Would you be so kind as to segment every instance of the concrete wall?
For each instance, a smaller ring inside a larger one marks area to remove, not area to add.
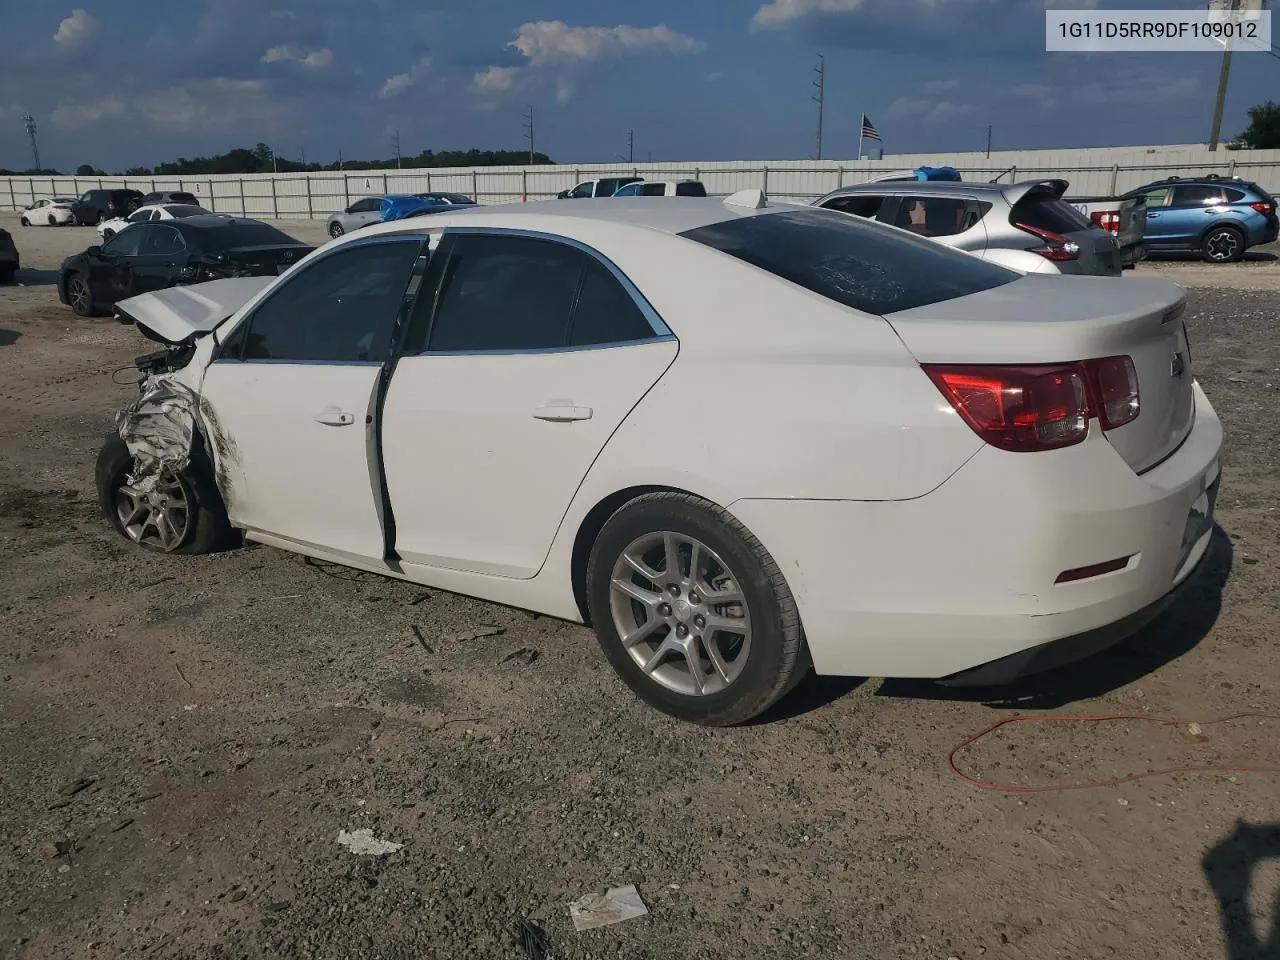
[[[1280,150],[1210,152],[1199,144],[1098,149],[994,152],[989,158],[981,153],[890,155],[878,161],[740,161],[429,169],[331,173],[136,178],[0,177],[0,209],[17,210],[42,196],[79,194],[90,188],[126,186],[141,190],[182,189],[196,194],[208,208],[228,214],[269,218],[322,217],[367,194],[453,191],[471,194],[483,203],[546,199],[586,178],[633,173],[647,179],[701,178],[711,194],[725,195],[744,188],[761,187],[771,196],[782,198],[816,197],[842,185],[864,181],[875,174],[923,165],[953,165],[969,180],[1059,178],[1071,181],[1070,196],[1103,195],[1122,192],[1150,181],[1174,175],[1186,177],[1214,173],[1255,180],[1268,189],[1280,192]]]

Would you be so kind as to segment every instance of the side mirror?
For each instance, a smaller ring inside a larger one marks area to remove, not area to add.
[[[86,249],[86,255],[90,257],[101,257],[103,251],[101,246],[97,245],[93,245]]]

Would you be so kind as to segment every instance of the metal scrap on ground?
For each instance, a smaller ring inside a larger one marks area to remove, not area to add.
[[[603,893],[591,893],[570,904],[570,911],[575,930],[582,931],[625,921],[646,915],[648,911],[634,884],[610,889]]]
[[[340,829],[337,842],[347,848],[352,854],[363,855],[381,856],[397,852],[403,848],[403,844],[374,837],[372,830],[368,828],[361,828],[348,832]]]

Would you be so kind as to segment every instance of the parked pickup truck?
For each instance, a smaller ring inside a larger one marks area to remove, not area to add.
[[[587,180],[557,194],[557,198],[562,199],[590,198],[595,197],[612,197],[622,187],[631,183],[641,181],[641,177],[616,177]]]
[[[1145,240],[1147,211],[1145,199],[1141,197],[1126,199],[1118,197],[1088,197],[1080,198],[1064,197],[1065,201],[1086,217],[1096,226],[1112,235],[1116,242],[1120,255],[1121,264],[1124,269],[1131,269],[1148,254]]]

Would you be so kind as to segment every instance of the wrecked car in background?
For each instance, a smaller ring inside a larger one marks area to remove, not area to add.
[[[774,203],[752,189],[720,201],[678,197],[495,206],[373,226],[327,244],[282,277],[226,279],[129,298],[117,308],[164,348],[140,360],[141,392],[99,454],[96,482],[103,515],[131,542],[170,553],[200,553],[244,537],[315,558],[591,625],[615,672],[646,702],[678,718],[716,726],[743,722],[769,708],[812,667],[822,674],[938,678],[965,684],[1005,680],[1106,647],[1152,619],[1201,564],[1212,534],[1223,427],[1189,369],[1184,292],[1168,281],[1026,276],[900,229],[813,207]],[[982,572],[958,575],[957,556]]]
[[[96,245],[63,261],[57,281],[59,302],[70,305],[79,316],[91,317],[112,309],[119,300],[181,284],[193,284],[221,278],[280,274],[314,249],[263,221],[212,214],[130,224],[100,246]]]

